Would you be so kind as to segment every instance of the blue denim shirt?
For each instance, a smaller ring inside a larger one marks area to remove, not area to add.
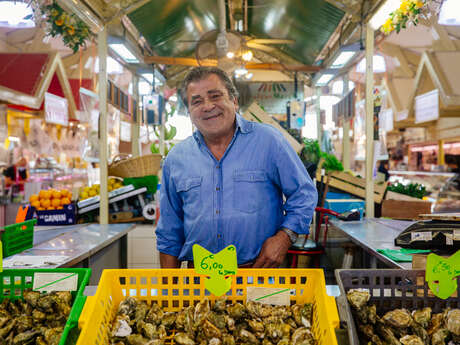
[[[236,245],[238,264],[250,262],[257,257],[265,240],[273,235],[281,228],[288,228],[299,234],[307,234],[317,200],[317,191],[305,168],[296,153],[280,132],[268,125],[249,122],[237,114],[236,119],[237,126],[233,138],[221,160],[217,161],[207,147],[201,134],[197,131],[190,137],[175,146],[169,153],[164,163],[160,196],[160,219],[156,230],[158,251],[177,257],[180,261],[193,260],[192,249],[193,244],[197,243],[215,254],[230,244]],[[283,204],[283,193],[287,200]]]

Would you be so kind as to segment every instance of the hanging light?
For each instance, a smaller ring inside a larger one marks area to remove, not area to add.
[[[242,66],[242,67],[237,68],[234,72],[236,77],[241,77],[247,74],[248,72],[246,68]]]
[[[236,55],[232,52],[227,52],[226,57],[227,55],[227,58],[231,59]]]
[[[246,50],[242,55],[242,59],[245,61],[251,61],[251,60],[253,56],[253,55],[252,51],[248,50]]]
[[[249,80],[253,77],[253,73],[247,73],[245,76],[246,79]]]

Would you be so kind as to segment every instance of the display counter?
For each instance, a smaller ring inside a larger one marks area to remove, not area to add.
[[[97,284],[103,269],[110,268],[127,268],[127,233],[135,228],[135,224],[111,224],[107,225],[93,224],[87,224],[54,228],[37,228],[34,232],[34,246],[20,253],[4,259],[3,268],[46,268],[69,267],[83,267],[92,269],[91,284]]]

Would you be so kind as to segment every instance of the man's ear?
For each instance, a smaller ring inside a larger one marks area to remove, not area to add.
[[[237,97],[233,97],[233,102],[235,106],[237,112],[239,109],[238,99]]]

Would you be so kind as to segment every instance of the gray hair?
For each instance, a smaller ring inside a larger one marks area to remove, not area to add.
[[[226,73],[226,72],[219,68],[215,67],[200,67],[202,66],[194,68],[187,74],[182,83],[180,91],[180,96],[183,102],[188,110],[187,93],[187,89],[190,83],[200,81],[204,79],[213,74],[217,76],[224,84],[230,97],[234,99],[238,99],[238,93],[236,88],[232,81]]]

